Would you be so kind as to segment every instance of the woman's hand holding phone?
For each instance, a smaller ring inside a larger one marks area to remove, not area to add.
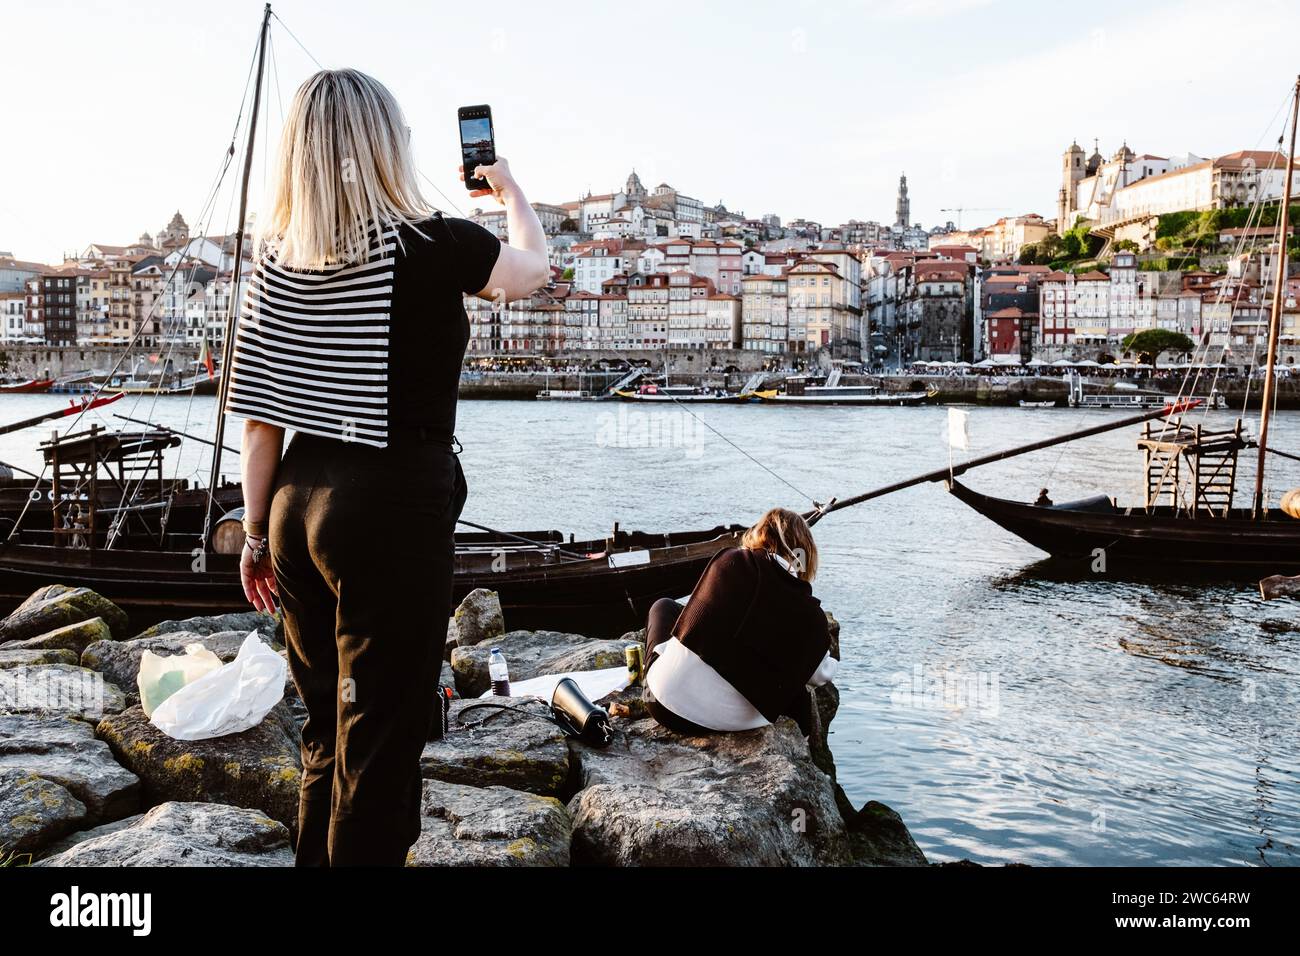
[[[504,205],[506,193],[517,187],[505,158],[498,156],[494,164],[485,166],[481,165],[470,171],[470,177],[486,180],[491,188],[484,190],[469,190],[468,195],[474,199],[491,195]],[[466,179],[466,173],[463,164],[459,169],[459,178],[463,183]]]

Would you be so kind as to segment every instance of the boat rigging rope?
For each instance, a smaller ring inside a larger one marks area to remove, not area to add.
[[[303,51],[315,64],[320,69],[325,69],[321,63],[306,47],[280,17],[276,11],[272,10],[272,16],[285,30],[288,34]]]
[[[816,499],[802,490],[760,461],[709,423],[700,417],[684,403],[675,396],[669,395],[672,401],[688,413],[696,420],[763,470],[806,500],[820,507]]]

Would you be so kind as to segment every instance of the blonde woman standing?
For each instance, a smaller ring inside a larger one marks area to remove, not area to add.
[[[301,743],[303,768],[296,851],[299,866],[401,865],[420,830],[420,757],[429,726],[451,602],[455,524],[467,497],[464,476],[453,448],[459,375],[469,333],[462,295],[509,301],[529,294],[550,279],[543,229],[504,161],[472,171],[493,187],[470,196],[494,195],[506,208],[510,246],[475,224],[434,213],[419,191],[404,118],[390,91],[362,72],[346,69],[319,71],[298,88],[284,126],[270,207],[237,330],[225,413],[244,419],[241,459],[247,540],[240,567],[246,596],[259,609],[282,607],[290,670],[308,712]],[[281,461],[285,430],[295,433]]]

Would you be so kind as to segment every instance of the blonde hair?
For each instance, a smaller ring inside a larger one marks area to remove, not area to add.
[[[378,225],[401,223],[412,225],[433,213],[419,190],[404,115],[391,93],[380,82],[354,69],[318,71],[298,88],[285,118],[268,211],[261,226],[261,239],[274,247],[279,263],[296,269],[318,269],[330,264],[359,262],[367,258],[369,229]]]
[[[742,535],[741,546],[753,550],[761,550],[780,555],[791,563],[799,577],[808,583],[814,579],[818,566],[817,548],[810,528],[802,516],[788,509],[774,507]]]

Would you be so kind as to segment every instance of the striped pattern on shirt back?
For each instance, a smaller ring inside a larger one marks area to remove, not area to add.
[[[381,234],[372,229],[368,260],[301,273],[276,265],[273,254],[264,255],[250,274],[235,337],[233,365],[225,412],[311,434],[385,447],[388,439],[387,409],[389,328],[397,241],[396,228],[389,227]]]

